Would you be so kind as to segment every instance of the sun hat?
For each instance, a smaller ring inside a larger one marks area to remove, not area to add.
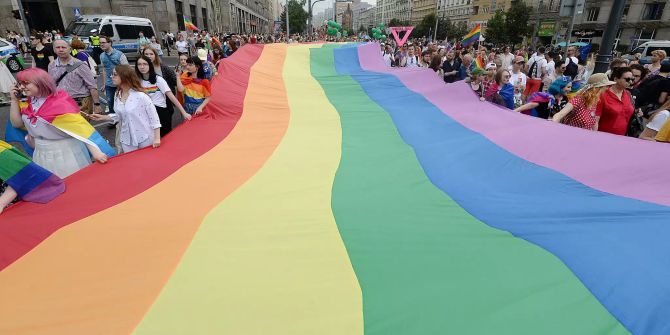
[[[615,84],[615,82],[609,80],[606,74],[602,73],[597,73],[590,76],[587,83],[587,86],[592,87],[598,88],[599,87],[610,86]]]
[[[207,51],[204,49],[198,49],[197,52],[197,56],[200,60],[204,62],[207,61]]]
[[[497,65],[495,63],[491,62],[492,63],[489,63],[485,66],[485,70],[488,70],[492,68],[495,69],[497,68]]]

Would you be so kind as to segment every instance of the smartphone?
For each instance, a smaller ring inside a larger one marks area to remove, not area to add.
[[[15,95],[19,100],[25,98],[25,97],[22,91],[17,84],[16,86],[15,86],[17,90],[15,94]]]

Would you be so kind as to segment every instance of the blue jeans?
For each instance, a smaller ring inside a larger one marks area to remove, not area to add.
[[[109,108],[109,113],[114,113],[114,97],[117,87],[105,86],[105,92],[107,100],[107,104]]]

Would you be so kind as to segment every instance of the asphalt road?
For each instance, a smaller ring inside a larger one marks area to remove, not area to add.
[[[114,144],[115,128],[110,126],[108,122],[102,122],[100,123],[92,123],[98,132],[111,143]],[[0,139],[5,139],[5,130],[9,115],[9,105],[4,105],[0,107]],[[163,56],[163,62],[169,66],[174,67],[177,63],[179,59],[175,56],[167,57]],[[173,119],[173,126],[175,126],[182,121],[181,117],[178,112],[175,112]],[[103,87],[103,80],[99,75],[98,80],[98,88]],[[32,60],[28,57],[26,66],[28,67],[32,66]],[[104,94],[104,89],[99,91]],[[103,111],[105,106],[103,104]]]

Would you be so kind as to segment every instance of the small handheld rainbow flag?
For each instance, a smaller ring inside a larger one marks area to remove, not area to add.
[[[465,35],[462,41],[462,47],[466,47],[479,40],[481,35],[481,26],[482,25],[478,24],[466,35]]]
[[[193,31],[197,31],[199,30],[190,20],[187,16],[184,16],[184,22],[185,28]]]
[[[3,180],[17,192],[23,200],[38,203],[46,203],[65,191],[65,185],[61,179],[45,169],[34,163],[15,148],[6,142],[0,140],[0,179]]]

